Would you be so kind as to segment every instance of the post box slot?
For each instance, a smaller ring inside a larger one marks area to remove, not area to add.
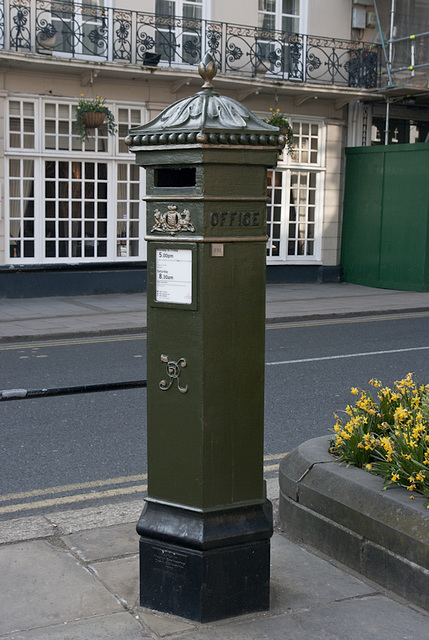
[[[191,187],[196,185],[196,168],[187,167],[183,168],[160,168],[155,170],[154,181],[154,187]]]

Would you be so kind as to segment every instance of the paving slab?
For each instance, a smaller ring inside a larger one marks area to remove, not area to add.
[[[283,613],[290,610],[316,606],[322,603],[349,598],[361,597],[377,592],[373,587],[353,576],[342,571],[333,565],[280,535],[274,535],[271,542],[271,612]]]
[[[326,603],[314,608],[297,611],[276,616],[233,621],[221,625],[195,629],[188,637],[194,640],[268,640],[406,640],[427,639],[429,619],[400,604],[394,607],[389,599],[382,596]]]
[[[132,614],[123,612],[125,613],[120,613],[112,614],[101,617],[92,618],[65,623],[48,627],[44,627],[10,634],[0,637],[5,640],[142,640],[142,638],[153,638],[153,636],[149,631],[145,631],[141,623]]]
[[[79,619],[119,612],[123,610],[120,604],[99,582],[87,569],[77,563],[75,558],[43,540],[5,546],[0,548],[0,634],[69,622]]]
[[[73,553],[78,555],[83,561],[97,561],[130,554],[138,554],[139,550],[139,539],[136,530],[136,522],[121,525],[98,528],[89,531],[85,531],[62,537],[62,541],[70,548]]]
[[[137,555],[132,557],[113,560],[95,564],[91,564],[91,569],[94,571],[108,591],[117,598],[129,609],[134,609],[139,603],[139,556]]]
[[[136,608],[138,612],[139,618],[152,632],[156,638],[163,638],[174,637],[180,634],[180,637],[193,639],[197,623],[189,623],[177,617],[164,615],[162,613],[158,613]],[[223,637],[224,640],[233,640],[233,636],[225,635]],[[210,634],[207,638],[211,638]]]

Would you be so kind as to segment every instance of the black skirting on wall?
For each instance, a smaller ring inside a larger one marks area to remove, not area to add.
[[[146,291],[147,279],[146,262],[134,262],[124,264],[110,263],[83,265],[4,266],[0,268],[0,298],[22,298],[60,296],[90,295],[120,293],[138,293]],[[266,278],[267,284],[296,283],[317,283],[340,282],[341,266],[328,267],[321,265],[268,265]]]
[[[146,262],[134,262],[125,264],[108,263],[93,265],[55,265],[31,266],[4,267],[0,269],[0,297],[7,298],[20,298],[103,294],[122,293],[136,293],[146,291]]]
[[[267,284],[296,283],[338,283],[341,279],[341,265],[334,266],[312,265],[268,265],[266,269],[266,280]]]

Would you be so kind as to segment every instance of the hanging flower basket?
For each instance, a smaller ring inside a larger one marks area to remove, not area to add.
[[[83,113],[82,114],[82,121],[86,128],[97,128],[101,126],[104,122],[106,118],[106,114],[104,112],[96,111],[88,111]]]
[[[108,133],[112,135],[116,132],[116,127],[113,114],[112,113],[105,104],[104,98],[98,97],[97,95],[96,99],[86,99],[82,93],[81,98],[77,106],[76,121],[78,132],[83,143],[88,137],[90,130],[100,127],[106,121]]]
[[[270,107],[271,117],[264,121],[273,126],[279,127],[281,135],[285,136],[286,142],[286,149],[288,154],[292,157],[294,153],[293,140],[293,130],[290,124],[283,114],[281,114],[279,109],[274,110]]]

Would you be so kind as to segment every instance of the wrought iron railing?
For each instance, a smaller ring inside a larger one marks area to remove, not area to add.
[[[142,12],[53,0],[2,0],[0,16],[0,48],[7,51],[31,53],[61,57],[71,57],[135,65],[159,65],[178,67],[197,65],[203,54],[208,51],[212,54],[218,65],[220,73],[254,77],[365,88],[374,88],[379,84],[381,58],[379,46],[355,41],[310,36],[218,22],[161,16]]]

